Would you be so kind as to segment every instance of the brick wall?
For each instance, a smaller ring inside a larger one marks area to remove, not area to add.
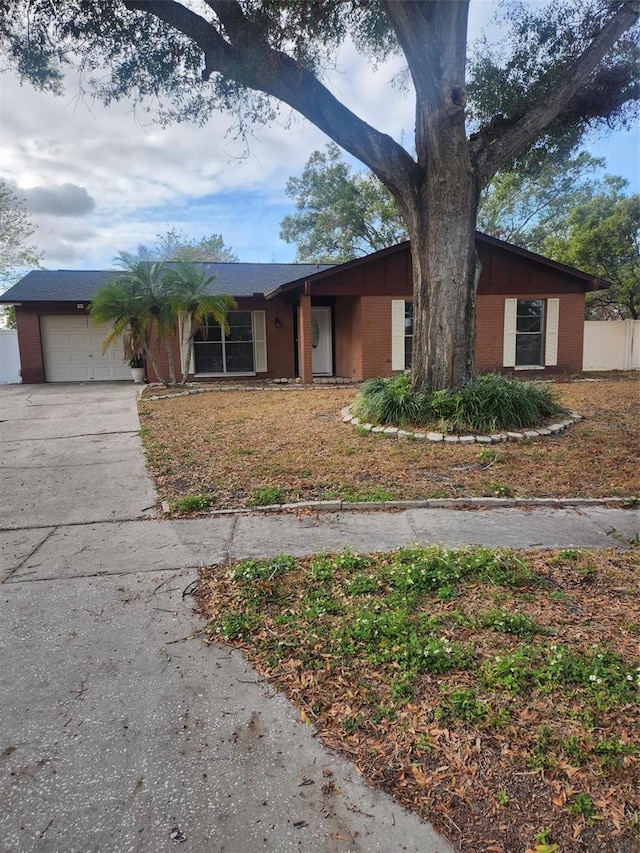
[[[44,368],[38,311],[34,308],[23,306],[16,306],[16,318],[21,366],[22,383],[41,383],[45,381]]]
[[[559,315],[558,360],[557,366],[547,368],[545,372],[577,372],[582,371],[585,293],[560,294],[556,291],[549,292],[525,293],[525,299],[536,299],[559,298]],[[502,370],[503,352],[504,324],[505,295],[479,295],[477,301],[476,367],[479,372]],[[505,372],[512,372],[514,368],[505,368]]]
[[[338,297],[335,302],[334,311],[334,340],[335,362],[334,372],[336,376],[355,379],[363,379],[363,346],[361,325],[362,321],[361,300],[357,297]]]
[[[362,327],[363,341],[363,379],[378,376],[388,376],[392,375],[391,362],[391,297],[387,296],[372,297],[366,296],[362,298],[362,307],[363,323]]]
[[[255,374],[257,379],[295,377],[295,369],[294,336],[295,332],[294,307],[283,299],[277,299],[267,302],[263,300],[251,299],[253,300],[238,300],[238,310],[248,311],[265,310],[267,350],[267,372]],[[164,343],[159,343],[156,339],[153,351],[157,353],[159,370],[168,379],[168,359]],[[176,335],[172,345],[177,379],[181,379],[181,367],[178,336]],[[147,378],[152,382],[158,381],[152,366],[148,361],[147,366]],[[216,381],[234,379],[233,373],[223,377],[216,377]],[[188,381],[193,381],[195,375],[189,374]]]

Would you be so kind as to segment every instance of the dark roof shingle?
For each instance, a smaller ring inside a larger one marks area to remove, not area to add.
[[[266,295],[283,285],[302,279],[329,268],[334,265],[263,263],[212,263],[201,263],[204,272],[208,275],[215,274],[216,278],[209,289],[210,293],[222,293],[237,297],[249,297],[255,294]],[[30,272],[0,297],[0,303],[23,302],[89,302],[100,287],[107,281],[121,272],[116,270],[35,270]]]

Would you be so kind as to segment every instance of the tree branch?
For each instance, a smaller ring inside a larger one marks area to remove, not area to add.
[[[434,154],[433,143],[437,136],[436,129],[445,121],[453,121],[463,125],[466,102],[465,71],[468,10],[469,0],[459,0],[435,3],[430,0],[382,0],[381,4],[393,28],[407,61],[416,92],[416,150],[419,163],[426,164],[428,156]]]
[[[155,16],[193,40],[203,51],[205,59],[204,80],[216,73],[271,96],[287,104],[308,119],[342,147],[367,165],[394,193],[405,197],[418,169],[417,164],[404,149],[389,136],[378,131],[338,101],[318,79],[300,63],[286,54],[270,47],[259,27],[246,19],[235,0],[229,3],[208,0],[207,4],[218,16],[225,29],[226,38],[208,21],[174,0],[123,0],[125,8]],[[245,24],[251,29],[251,38],[247,39]]]
[[[511,162],[516,155],[530,145],[544,129],[567,109],[598,65],[620,37],[637,22],[640,12],[640,2],[636,0],[626,0],[593,39],[576,62],[572,65],[565,81],[552,92],[546,92],[528,112],[515,122],[492,122],[473,137],[470,144],[472,158],[478,177],[480,187],[486,186],[496,172]]]

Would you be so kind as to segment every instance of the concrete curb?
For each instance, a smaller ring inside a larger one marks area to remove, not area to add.
[[[484,509],[530,507],[550,507],[555,508],[604,506],[634,509],[640,504],[640,497],[627,497],[585,498],[520,498],[474,497],[419,500],[405,500],[378,502],[352,502],[340,500],[306,502],[268,505],[243,508],[210,510],[205,513],[186,516],[193,518],[248,515],[255,514],[274,514],[301,511],[329,512],[388,511],[398,510],[447,508],[454,509]],[[170,502],[162,501],[162,512],[167,516],[171,515]]]

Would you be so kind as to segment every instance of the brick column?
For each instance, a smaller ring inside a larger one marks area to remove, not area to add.
[[[45,383],[45,375],[39,318],[37,311],[18,306],[16,310],[16,316],[21,364],[21,377],[24,384]]]
[[[298,312],[299,365],[301,379],[304,384],[310,384],[313,382],[312,359],[311,324],[311,299],[310,294],[304,293],[300,297]]]

